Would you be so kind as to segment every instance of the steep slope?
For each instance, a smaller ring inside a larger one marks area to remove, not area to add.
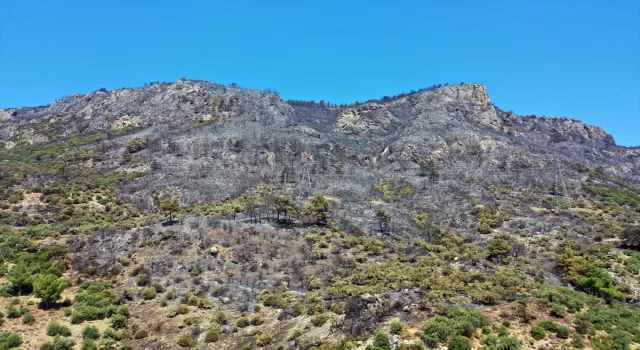
[[[513,115],[494,106],[484,85],[440,86],[396,97],[342,106],[313,102],[285,101],[273,93],[195,81],[183,80],[140,88],[105,91],[66,97],[48,106],[0,110],[0,253],[7,276],[0,293],[18,299],[17,312],[36,314],[34,325],[7,318],[5,330],[22,334],[27,348],[36,348],[47,337],[42,333],[51,319],[72,325],[72,336],[79,344],[82,327],[92,324],[100,329],[102,346],[167,349],[200,346],[235,349],[252,343],[265,348],[362,348],[371,343],[374,328],[397,329],[388,322],[398,318],[405,329],[391,339],[407,348],[470,341],[476,347],[507,342],[553,347],[568,345],[568,329],[595,337],[575,336],[571,341],[602,348],[625,339],[638,342],[637,327],[611,319],[640,319],[640,314],[632,310],[640,294],[638,253],[620,248],[636,247],[640,210],[640,149],[620,147],[604,130],[569,119]],[[33,279],[47,272],[71,282],[62,297],[69,309],[38,307]],[[433,321],[450,330],[467,323],[454,333],[439,334]],[[21,271],[34,271],[31,279],[19,278]],[[509,330],[488,321],[513,323]],[[0,306],[11,309],[9,298],[2,298]],[[538,326],[549,335],[541,341]],[[167,199],[179,199],[175,209]],[[465,309],[447,310],[454,304]]]

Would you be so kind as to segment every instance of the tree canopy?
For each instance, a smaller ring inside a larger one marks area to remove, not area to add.
[[[44,274],[37,277],[33,283],[33,289],[34,295],[41,298],[46,304],[53,303],[59,298],[62,292],[69,285],[66,281],[53,274]]]
[[[172,221],[173,217],[173,214],[179,212],[180,210],[180,203],[178,199],[169,198],[169,199],[162,200],[160,203],[160,209],[163,211],[168,213],[169,217],[169,221]]]
[[[329,217],[329,210],[330,204],[327,198],[321,194],[317,194],[312,197],[310,202],[305,205],[304,210],[304,214],[308,221],[318,224],[326,224]]]

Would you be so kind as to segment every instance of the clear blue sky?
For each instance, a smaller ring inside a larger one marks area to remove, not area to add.
[[[0,1],[0,107],[44,105],[69,94],[85,93],[104,87],[108,89],[138,86],[150,81],[174,81],[183,77],[213,81],[224,84],[236,82],[245,87],[275,89],[286,99],[324,100],[336,103],[360,101],[440,83],[478,82],[487,85],[492,101],[505,110],[513,109],[516,113],[571,117],[605,128],[622,145],[640,145],[640,5],[638,1],[409,1],[279,1],[232,2],[196,1],[9,1]]]

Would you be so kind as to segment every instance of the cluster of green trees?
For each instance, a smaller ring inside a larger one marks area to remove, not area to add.
[[[619,286],[615,284],[613,278],[602,268],[597,266],[585,257],[577,254],[571,248],[567,248],[556,256],[559,267],[565,272],[564,278],[573,285],[576,289],[601,298],[609,302],[625,300],[625,292],[619,289]]]
[[[469,339],[477,329],[487,325],[487,321],[484,315],[480,311],[472,309],[466,309],[458,307],[454,307],[446,311],[444,315],[436,316],[423,325],[424,341],[429,347],[436,347],[440,343],[445,343],[450,342],[455,344],[454,348],[461,349],[465,348],[466,344],[471,345]]]
[[[41,299],[46,307],[57,301],[64,290],[69,284],[64,280],[60,278],[61,272],[48,261],[49,257],[49,252],[42,252],[39,254],[26,253],[22,252],[14,256],[14,259],[8,259],[16,264],[7,272],[7,278],[10,283],[1,287],[0,292],[3,296],[20,295],[32,293]]]
[[[190,212],[210,216],[219,216],[235,219],[239,213],[245,213],[252,222],[259,222],[264,219],[270,220],[274,218],[276,222],[290,222],[296,218],[311,224],[326,225],[330,216],[330,202],[328,198],[320,194],[313,195],[306,203],[299,205],[291,196],[275,194],[275,188],[270,185],[259,185],[253,193],[244,194],[234,199],[228,197],[213,203],[197,206],[189,209]],[[161,209],[170,215],[179,211],[179,203],[174,199],[161,200]]]

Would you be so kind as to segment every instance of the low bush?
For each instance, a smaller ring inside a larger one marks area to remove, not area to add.
[[[393,334],[398,335],[402,333],[403,329],[404,328],[402,323],[399,321],[392,321],[390,325],[390,333]]]
[[[27,312],[23,314],[22,318],[22,322],[23,324],[32,325],[35,323],[35,319],[33,315],[29,312]]]
[[[220,336],[220,328],[218,327],[211,327],[207,332],[205,336],[205,342],[209,343],[218,341]]]
[[[47,327],[47,333],[45,333],[49,336],[71,336],[71,332],[69,328],[68,327],[54,321],[50,323],[49,323]]]
[[[179,346],[184,347],[192,347],[196,343],[192,338],[188,336],[183,334],[184,335],[181,335],[176,338],[176,342]]]
[[[423,327],[425,343],[429,346],[435,347],[440,343],[446,342],[452,337],[456,335],[471,337],[476,329],[480,328],[487,323],[486,319],[482,313],[478,310],[457,307],[449,309],[446,313],[446,316],[437,316],[427,322]]]
[[[463,336],[457,335],[451,339],[451,340],[448,345],[448,349],[451,350],[472,350],[472,344],[469,338]]]
[[[156,289],[152,287],[147,287],[149,288],[145,288],[142,292],[141,295],[144,300],[151,300],[155,298],[156,296]]]
[[[100,335],[98,328],[92,325],[89,325],[85,326],[82,332],[82,336],[84,340],[95,340],[99,339]]]
[[[250,322],[248,318],[244,317],[239,317],[236,321],[236,326],[240,328],[243,328],[249,326]]]
[[[142,339],[147,337],[148,335],[148,331],[144,329],[138,329],[134,334],[134,339]]]
[[[541,340],[545,338],[546,337],[546,333],[544,329],[542,327],[538,326],[533,326],[535,327],[532,327],[530,332],[532,337],[536,340]]]
[[[114,307],[111,299],[107,297],[107,289],[103,284],[94,282],[81,285],[81,292],[76,295],[75,300],[75,310],[71,316],[71,323],[76,324],[85,321],[99,320],[111,316],[115,311],[115,307]]]
[[[0,332],[0,349],[11,349],[19,347],[22,343],[22,338],[20,335],[6,332]]]
[[[549,320],[545,320],[541,322],[540,321],[539,327],[547,331],[555,333],[559,338],[563,339],[567,339],[569,335],[569,329],[554,322]]]
[[[328,319],[328,315],[324,313],[322,314],[316,315],[311,319],[311,323],[316,327],[321,327]]]
[[[76,342],[72,339],[63,337],[56,335],[53,341],[51,341],[41,344],[39,350],[71,350]]]
[[[380,329],[375,329],[374,334],[372,346],[368,346],[365,350],[390,350],[391,348],[391,344],[389,340],[388,336],[384,331]]]
[[[81,346],[81,350],[98,350],[98,346],[95,342],[94,340],[89,339],[85,339],[82,344]]]
[[[256,341],[256,345],[263,347],[273,342],[273,339],[271,335],[266,333],[259,336]]]

